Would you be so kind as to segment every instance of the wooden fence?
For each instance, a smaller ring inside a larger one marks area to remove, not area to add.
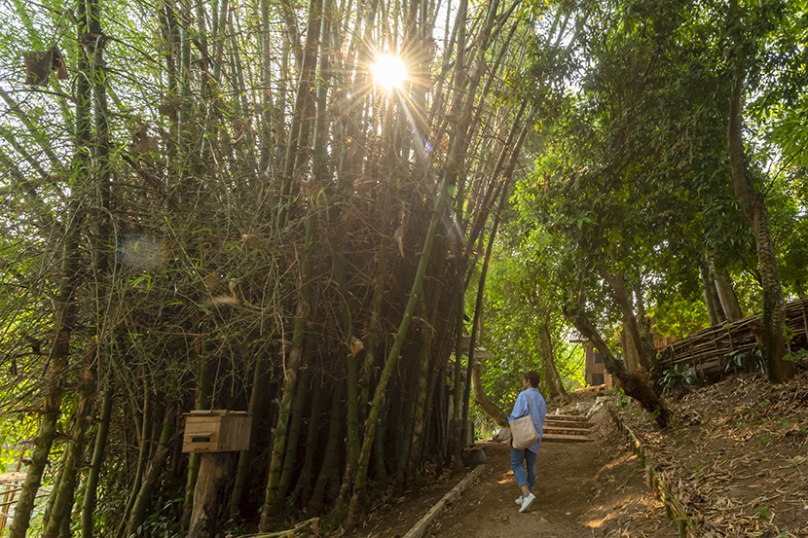
[[[755,333],[758,314],[728,324],[714,326],[695,333],[660,350],[660,362],[664,371],[680,364],[692,365],[699,376],[709,379],[723,376],[724,366],[728,363],[727,354],[736,351],[750,351],[758,345]],[[808,346],[808,298],[786,304],[786,326],[792,335],[792,349]]]

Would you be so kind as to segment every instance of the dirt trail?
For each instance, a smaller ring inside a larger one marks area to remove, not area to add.
[[[663,505],[654,499],[641,464],[629,450],[623,435],[616,431],[606,411],[601,409],[591,420],[595,425],[590,435],[596,441],[585,444],[544,443],[537,456],[536,502],[523,514],[514,501],[520,493],[510,469],[510,449],[507,445],[487,443],[484,448],[487,458],[486,467],[479,480],[441,514],[426,535],[437,538],[461,537],[466,538],[522,537],[541,538],[620,537],[675,538],[679,536],[674,524],[665,518]],[[350,536],[357,538],[391,538],[403,536],[461,477],[454,477],[445,483],[382,506],[369,518],[364,529]]]

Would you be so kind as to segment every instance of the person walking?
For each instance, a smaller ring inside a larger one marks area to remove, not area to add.
[[[530,415],[539,439],[525,449],[518,449],[513,446],[512,437],[508,440],[511,447],[511,467],[522,494],[515,502],[520,506],[519,513],[524,512],[529,508],[536,498],[531,491],[534,486],[536,470],[536,456],[541,444],[543,424],[547,410],[546,403],[543,397],[537,389],[540,379],[538,372],[532,370],[524,373],[522,381],[523,391],[519,394],[508,422]],[[525,473],[524,465],[526,465],[527,473]]]

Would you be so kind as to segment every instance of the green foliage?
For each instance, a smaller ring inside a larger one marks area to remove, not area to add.
[[[681,364],[677,364],[673,368],[665,370],[661,379],[660,384],[664,392],[670,392],[674,390],[683,389],[700,385],[701,381],[698,377],[695,370],[691,365]]]
[[[622,389],[618,388],[619,392],[618,391],[617,399],[615,404],[615,408],[619,411],[625,409],[629,406],[631,402],[630,398],[626,396]]]
[[[146,536],[153,536],[159,538],[179,538],[185,535],[176,516],[176,508],[181,507],[181,503],[185,500],[182,497],[168,502],[159,510],[149,515],[141,526],[139,535]]]
[[[684,294],[679,286],[675,286],[671,291],[658,294],[659,300],[648,310],[654,320],[654,327],[657,334],[678,339],[682,339],[693,333],[705,328],[708,324],[707,312],[702,297],[695,297],[691,294]]]
[[[766,368],[761,351],[757,348],[749,350],[739,350],[728,353],[724,357],[728,360],[724,365],[724,371],[729,372],[738,370],[746,372],[759,372],[762,374],[766,374]]]
[[[541,333],[546,330],[550,337],[555,364],[564,385],[569,391],[583,385],[583,352],[581,346],[569,342],[570,333],[559,310],[560,298],[551,283],[559,268],[553,259],[556,247],[550,243],[551,237],[542,230],[533,230],[523,235],[516,231],[523,225],[518,221],[511,221],[505,228],[494,250],[486,281],[484,318],[486,331],[482,344],[496,356],[485,361],[483,378],[489,397],[503,409],[509,409],[521,389],[520,381],[523,371],[531,369],[539,371],[544,382],[543,359],[551,352],[543,347]],[[523,203],[522,195],[530,196],[520,185],[511,201],[514,205]]]
[[[793,351],[785,356],[783,360],[794,361],[800,361],[807,357],[808,357],[808,349],[800,348],[799,350]]]

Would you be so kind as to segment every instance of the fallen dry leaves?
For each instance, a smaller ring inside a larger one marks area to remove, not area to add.
[[[651,418],[632,403],[618,406],[617,414],[641,442],[646,456],[682,505],[693,523],[688,535],[701,537],[766,538],[807,537],[808,530],[808,375],[801,374],[787,384],[773,385],[758,374],[739,374],[713,385],[666,399],[675,417],[671,426],[664,432],[659,431]]]

